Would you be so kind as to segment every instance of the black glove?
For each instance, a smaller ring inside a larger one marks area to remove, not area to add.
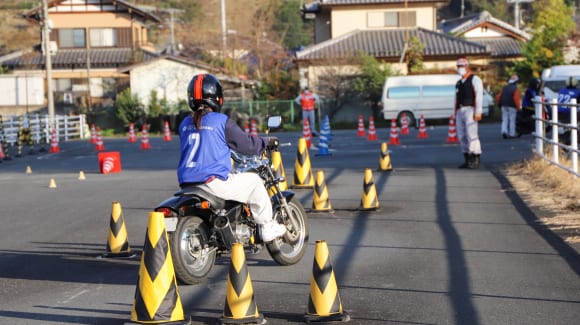
[[[277,149],[279,145],[279,139],[276,137],[267,137],[264,139],[266,143],[266,147],[271,150],[273,149]]]

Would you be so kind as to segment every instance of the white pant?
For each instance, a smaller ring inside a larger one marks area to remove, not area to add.
[[[273,219],[271,202],[263,181],[256,173],[247,173],[230,174],[227,180],[215,179],[207,184],[203,185],[210,192],[219,197],[228,200],[232,200],[249,204],[254,219],[257,224],[265,224]]]
[[[481,144],[478,135],[478,122],[474,118],[474,107],[470,106],[462,106],[457,112],[456,116],[457,126],[456,124],[457,133],[460,143],[461,148],[463,153],[469,153],[479,155],[482,153]]]
[[[517,111],[515,107],[506,106],[502,106],[501,108],[502,112],[502,116],[501,133],[504,134],[508,135],[512,137],[516,136],[515,124],[516,116]]]

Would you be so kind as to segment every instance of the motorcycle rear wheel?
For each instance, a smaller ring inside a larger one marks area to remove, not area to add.
[[[277,220],[280,222],[284,221],[284,223],[287,228],[287,233],[283,236],[266,245],[267,250],[272,258],[277,264],[285,266],[298,263],[305,254],[309,238],[309,233],[308,218],[303,206],[297,198],[293,198],[288,202],[289,214],[289,218],[293,219],[294,223],[298,225],[299,229],[294,229],[290,220]]]
[[[174,267],[177,279],[181,282],[188,285],[201,283],[211,270],[215,262],[216,254],[215,250],[209,253],[204,253],[203,247],[206,247],[209,241],[209,231],[208,227],[200,217],[187,217],[179,219],[175,232],[169,233],[169,236]]]

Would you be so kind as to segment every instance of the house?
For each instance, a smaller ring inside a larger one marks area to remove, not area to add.
[[[145,62],[157,57],[152,44],[148,41],[147,32],[150,24],[157,24],[161,22],[159,18],[123,0],[49,0],[48,4],[48,22],[50,30],[50,43],[49,49],[39,46],[0,57],[0,65],[13,71],[14,76],[39,73],[46,77],[46,54],[51,54],[54,98],[56,105],[67,105],[88,106],[97,105],[109,93],[115,93],[118,88],[129,83],[129,75],[119,71],[119,68],[141,62]],[[42,15],[42,5],[25,13],[23,17],[40,26],[44,21]]]
[[[522,45],[531,39],[531,35],[511,25],[493,17],[488,11],[483,12],[458,18],[443,20],[438,24],[438,30],[443,33],[463,38],[469,41],[477,43],[485,46],[489,49],[491,56],[491,61],[510,61],[518,59],[522,57]]]
[[[187,98],[186,89],[193,75],[200,73],[211,73],[216,75],[222,84],[226,101],[247,100],[252,98],[256,95],[253,92],[257,85],[257,81],[247,80],[241,78],[224,75],[215,68],[205,63],[178,56],[168,55],[164,55],[153,59],[118,69],[119,72],[129,75],[132,94],[136,94],[141,102],[146,106],[148,105],[153,91],[157,93],[157,98],[165,98],[170,105],[176,105],[181,101],[186,102]]]

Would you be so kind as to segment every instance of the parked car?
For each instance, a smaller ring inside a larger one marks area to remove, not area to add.
[[[558,99],[558,91],[566,86],[566,81],[569,76],[574,76],[580,81],[580,65],[560,65],[558,66],[553,66],[542,71],[541,82],[540,88],[544,95],[546,101],[553,99]]]
[[[401,125],[403,112],[408,119],[408,125],[418,127],[417,122],[421,115],[426,119],[443,119],[448,118],[454,113],[455,93],[455,86],[460,77],[458,74],[436,74],[432,75],[421,75],[399,76],[388,77],[385,82],[381,101],[383,117],[388,121],[396,118],[398,125]],[[488,92],[484,90],[483,107],[483,116],[489,116],[489,107],[494,105],[494,99]]]

